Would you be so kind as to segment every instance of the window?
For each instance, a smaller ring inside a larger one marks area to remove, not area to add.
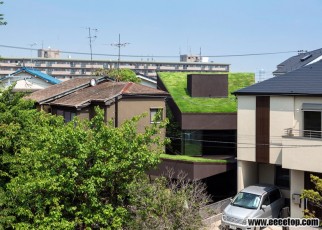
[[[275,168],[275,185],[280,187],[289,189],[290,187],[290,182],[289,169],[285,169],[278,165]]]
[[[76,115],[76,113],[75,112],[60,110],[61,109],[57,109],[56,114],[56,115],[60,115],[64,117],[64,120],[66,123],[72,120]]]
[[[163,119],[163,109],[161,108],[151,108],[150,111],[150,123],[158,122],[156,123],[158,123],[162,121]]]
[[[259,207],[260,199],[260,195],[253,194],[251,193],[241,192],[239,193],[238,193],[231,204],[234,206],[241,207],[249,209],[257,209],[258,205]]]
[[[262,205],[269,205],[270,203],[269,196],[267,195],[265,195],[264,199],[263,197],[263,201]]]
[[[281,198],[281,195],[279,190],[277,189],[275,189],[269,193],[269,197],[270,203],[272,203]]]
[[[305,137],[316,138],[321,138],[321,112],[319,111],[304,111],[304,135]]]

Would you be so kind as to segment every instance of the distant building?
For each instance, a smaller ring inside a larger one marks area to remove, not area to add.
[[[60,83],[61,81],[49,75],[45,74],[41,72],[36,69],[26,68],[28,67],[22,67],[13,73],[6,76],[0,77],[0,88],[5,88],[10,86],[14,83],[16,84],[13,90],[14,91],[28,92],[32,92],[46,88],[52,85],[54,85]]]
[[[320,49],[319,49],[307,52],[302,52],[297,55],[291,57],[281,63],[277,65],[277,68],[273,73],[274,76],[278,76],[300,68],[314,63],[322,59],[322,48]]]
[[[138,75],[145,75],[143,76],[156,79],[157,72],[229,72],[229,64],[202,62],[173,62],[141,61],[129,61],[121,60],[120,63],[116,60],[99,60],[73,59],[69,58],[65,59],[51,57],[59,55],[59,52],[54,50],[40,50],[41,57],[35,58],[10,58],[2,57],[0,60],[0,78],[16,71],[24,66],[37,69],[44,73],[52,76],[58,79],[64,80],[81,77],[92,76],[94,71],[104,68],[107,69],[117,68],[118,64],[120,65],[120,68],[127,68],[133,70]]]
[[[38,57],[41,58],[60,58],[60,52],[59,50],[43,49],[39,49],[38,52]]]
[[[203,57],[199,55],[180,55],[180,62],[209,62],[209,58],[207,57]]]

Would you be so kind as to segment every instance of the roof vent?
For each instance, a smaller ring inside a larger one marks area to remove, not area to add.
[[[307,55],[300,59],[301,61],[302,62],[310,58],[311,56],[312,58],[312,54],[308,54],[310,55]]]
[[[97,84],[96,79],[91,79],[90,81],[90,85],[93,86],[95,86]]]

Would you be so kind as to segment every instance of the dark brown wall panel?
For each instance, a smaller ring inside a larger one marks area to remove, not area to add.
[[[184,130],[236,130],[237,128],[237,114],[235,113],[183,113],[182,115],[182,119],[181,128]]]
[[[188,92],[191,97],[227,97],[228,95],[228,74],[189,74],[187,77],[187,88]]]
[[[270,122],[270,97],[268,96],[259,96],[257,97],[256,98],[256,161],[262,163],[269,163],[269,138],[270,132],[269,134]]]

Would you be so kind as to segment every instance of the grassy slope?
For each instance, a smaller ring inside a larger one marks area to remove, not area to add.
[[[202,113],[228,113],[237,111],[237,102],[235,96],[230,94],[237,90],[253,84],[255,76],[254,73],[229,73],[228,78],[229,83],[228,96],[227,98],[193,98],[188,95],[186,90],[187,86],[187,73],[181,72],[172,73],[170,72],[161,72],[163,73],[158,73],[161,79],[174,100],[180,109],[181,112]]]

